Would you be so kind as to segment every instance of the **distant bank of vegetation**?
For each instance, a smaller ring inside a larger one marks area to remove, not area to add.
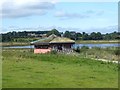
[[[0,34],[1,36],[1,41],[4,42],[29,42],[40,39],[41,38],[42,38],[46,37],[52,34],[54,34],[58,36],[61,36],[69,38],[77,41],[82,40],[80,41],[85,40],[83,41],[88,40],[119,40],[120,38],[120,32],[115,32],[103,34],[99,32],[93,32],[89,34],[85,32],[81,32],[69,31],[65,31],[64,33],[62,32],[57,31],[59,30],[53,29],[50,31],[29,31],[15,32],[15,31],[2,34]]]

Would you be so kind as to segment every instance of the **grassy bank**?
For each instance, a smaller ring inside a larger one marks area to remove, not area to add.
[[[4,43],[0,43],[0,46],[21,46],[30,45],[30,42],[2,42]]]
[[[76,41],[76,43],[80,44],[78,43],[83,44],[102,44],[109,43],[107,44],[112,43],[119,43],[119,41],[117,40],[80,40]]]
[[[51,54],[34,54],[28,49],[3,49],[3,58],[2,56],[3,64],[3,87],[6,88],[51,88],[62,88],[60,87],[67,88],[117,88],[118,86],[118,68],[117,64],[110,63],[106,63],[101,61],[96,61],[88,58],[84,58],[79,55],[75,55]]]
[[[104,59],[113,61],[114,60],[118,61],[119,59],[120,52],[120,48],[116,47],[109,47],[105,48],[95,47],[90,48],[86,46],[83,46],[83,47],[75,49],[75,52],[77,50],[79,55],[83,57],[91,58],[100,59]]]
[[[118,43],[118,40],[79,40],[75,42],[78,44],[102,44],[109,43],[107,44],[112,43]],[[0,46],[19,46],[30,45],[30,42],[2,42],[4,43],[0,43]]]

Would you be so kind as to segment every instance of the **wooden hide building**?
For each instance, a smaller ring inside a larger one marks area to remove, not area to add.
[[[34,45],[34,53],[47,53],[52,51],[53,50],[60,52],[72,52],[73,51],[71,47],[72,47],[73,44],[75,44],[75,41],[68,38],[63,37],[59,37],[53,34],[51,35],[50,36],[43,39],[42,39],[35,41],[31,42],[32,45]]]

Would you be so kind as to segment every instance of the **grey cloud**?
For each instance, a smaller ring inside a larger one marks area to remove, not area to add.
[[[35,3],[35,2],[28,5],[30,6],[25,6],[26,8],[33,9],[53,9],[54,8],[54,4],[52,4],[48,2],[41,2]]]
[[[87,14],[91,14],[95,13],[93,10],[89,10],[85,12]]]
[[[73,13],[61,12],[56,12],[55,15],[56,17],[67,18],[65,19],[70,18],[88,18],[90,16],[86,15],[77,13]]]
[[[94,15],[92,16],[96,15],[94,16],[99,16],[104,14],[104,11],[99,11],[101,10],[96,11],[92,10],[87,10],[89,11],[84,12],[89,15]]]
[[[98,16],[100,16],[104,14],[104,11],[100,11],[95,14]]]
[[[110,33],[116,31],[118,32],[118,25],[114,25],[114,26],[103,27],[99,28],[92,28],[86,29],[86,31],[91,33],[92,32],[97,32],[106,33]]]
[[[99,16],[103,14],[105,12],[103,11],[97,11],[89,10],[84,12],[78,13],[68,13],[64,11],[59,11],[55,13],[55,17],[58,17],[63,19],[67,19],[78,18],[82,18],[80,19],[84,18],[88,18],[94,16]]]
[[[29,3],[22,5],[17,5],[13,2],[6,2],[8,3],[4,3],[2,6],[2,14],[1,12],[2,17],[9,18],[14,18],[25,17],[33,15],[42,15],[46,14],[49,10],[54,9],[54,4],[49,2],[39,2]]]
[[[18,10],[20,11],[16,10],[15,12],[13,11],[10,12],[10,14],[6,13],[7,14],[3,13],[3,17],[11,18],[15,18],[24,17],[35,15],[42,15],[46,14],[46,11],[42,10],[31,10],[33,11],[29,10]]]

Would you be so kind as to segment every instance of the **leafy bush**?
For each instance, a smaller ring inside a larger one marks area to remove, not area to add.
[[[89,49],[89,47],[87,46],[82,46],[81,49]]]
[[[79,53],[80,53],[80,47],[78,45],[76,49],[73,50],[75,51]]]
[[[82,46],[80,50],[82,52],[88,50],[90,48],[87,46]]]
[[[56,50],[52,50],[51,53],[52,54],[57,54],[57,51]]]
[[[79,52],[77,53],[83,52],[89,49],[89,47],[87,46],[82,46],[81,49],[78,45],[77,48],[73,49],[74,51]]]
[[[99,50],[101,50],[101,47],[92,47],[92,49]]]
[[[120,50],[119,49],[114,51],[115,55],[120,55]]]

